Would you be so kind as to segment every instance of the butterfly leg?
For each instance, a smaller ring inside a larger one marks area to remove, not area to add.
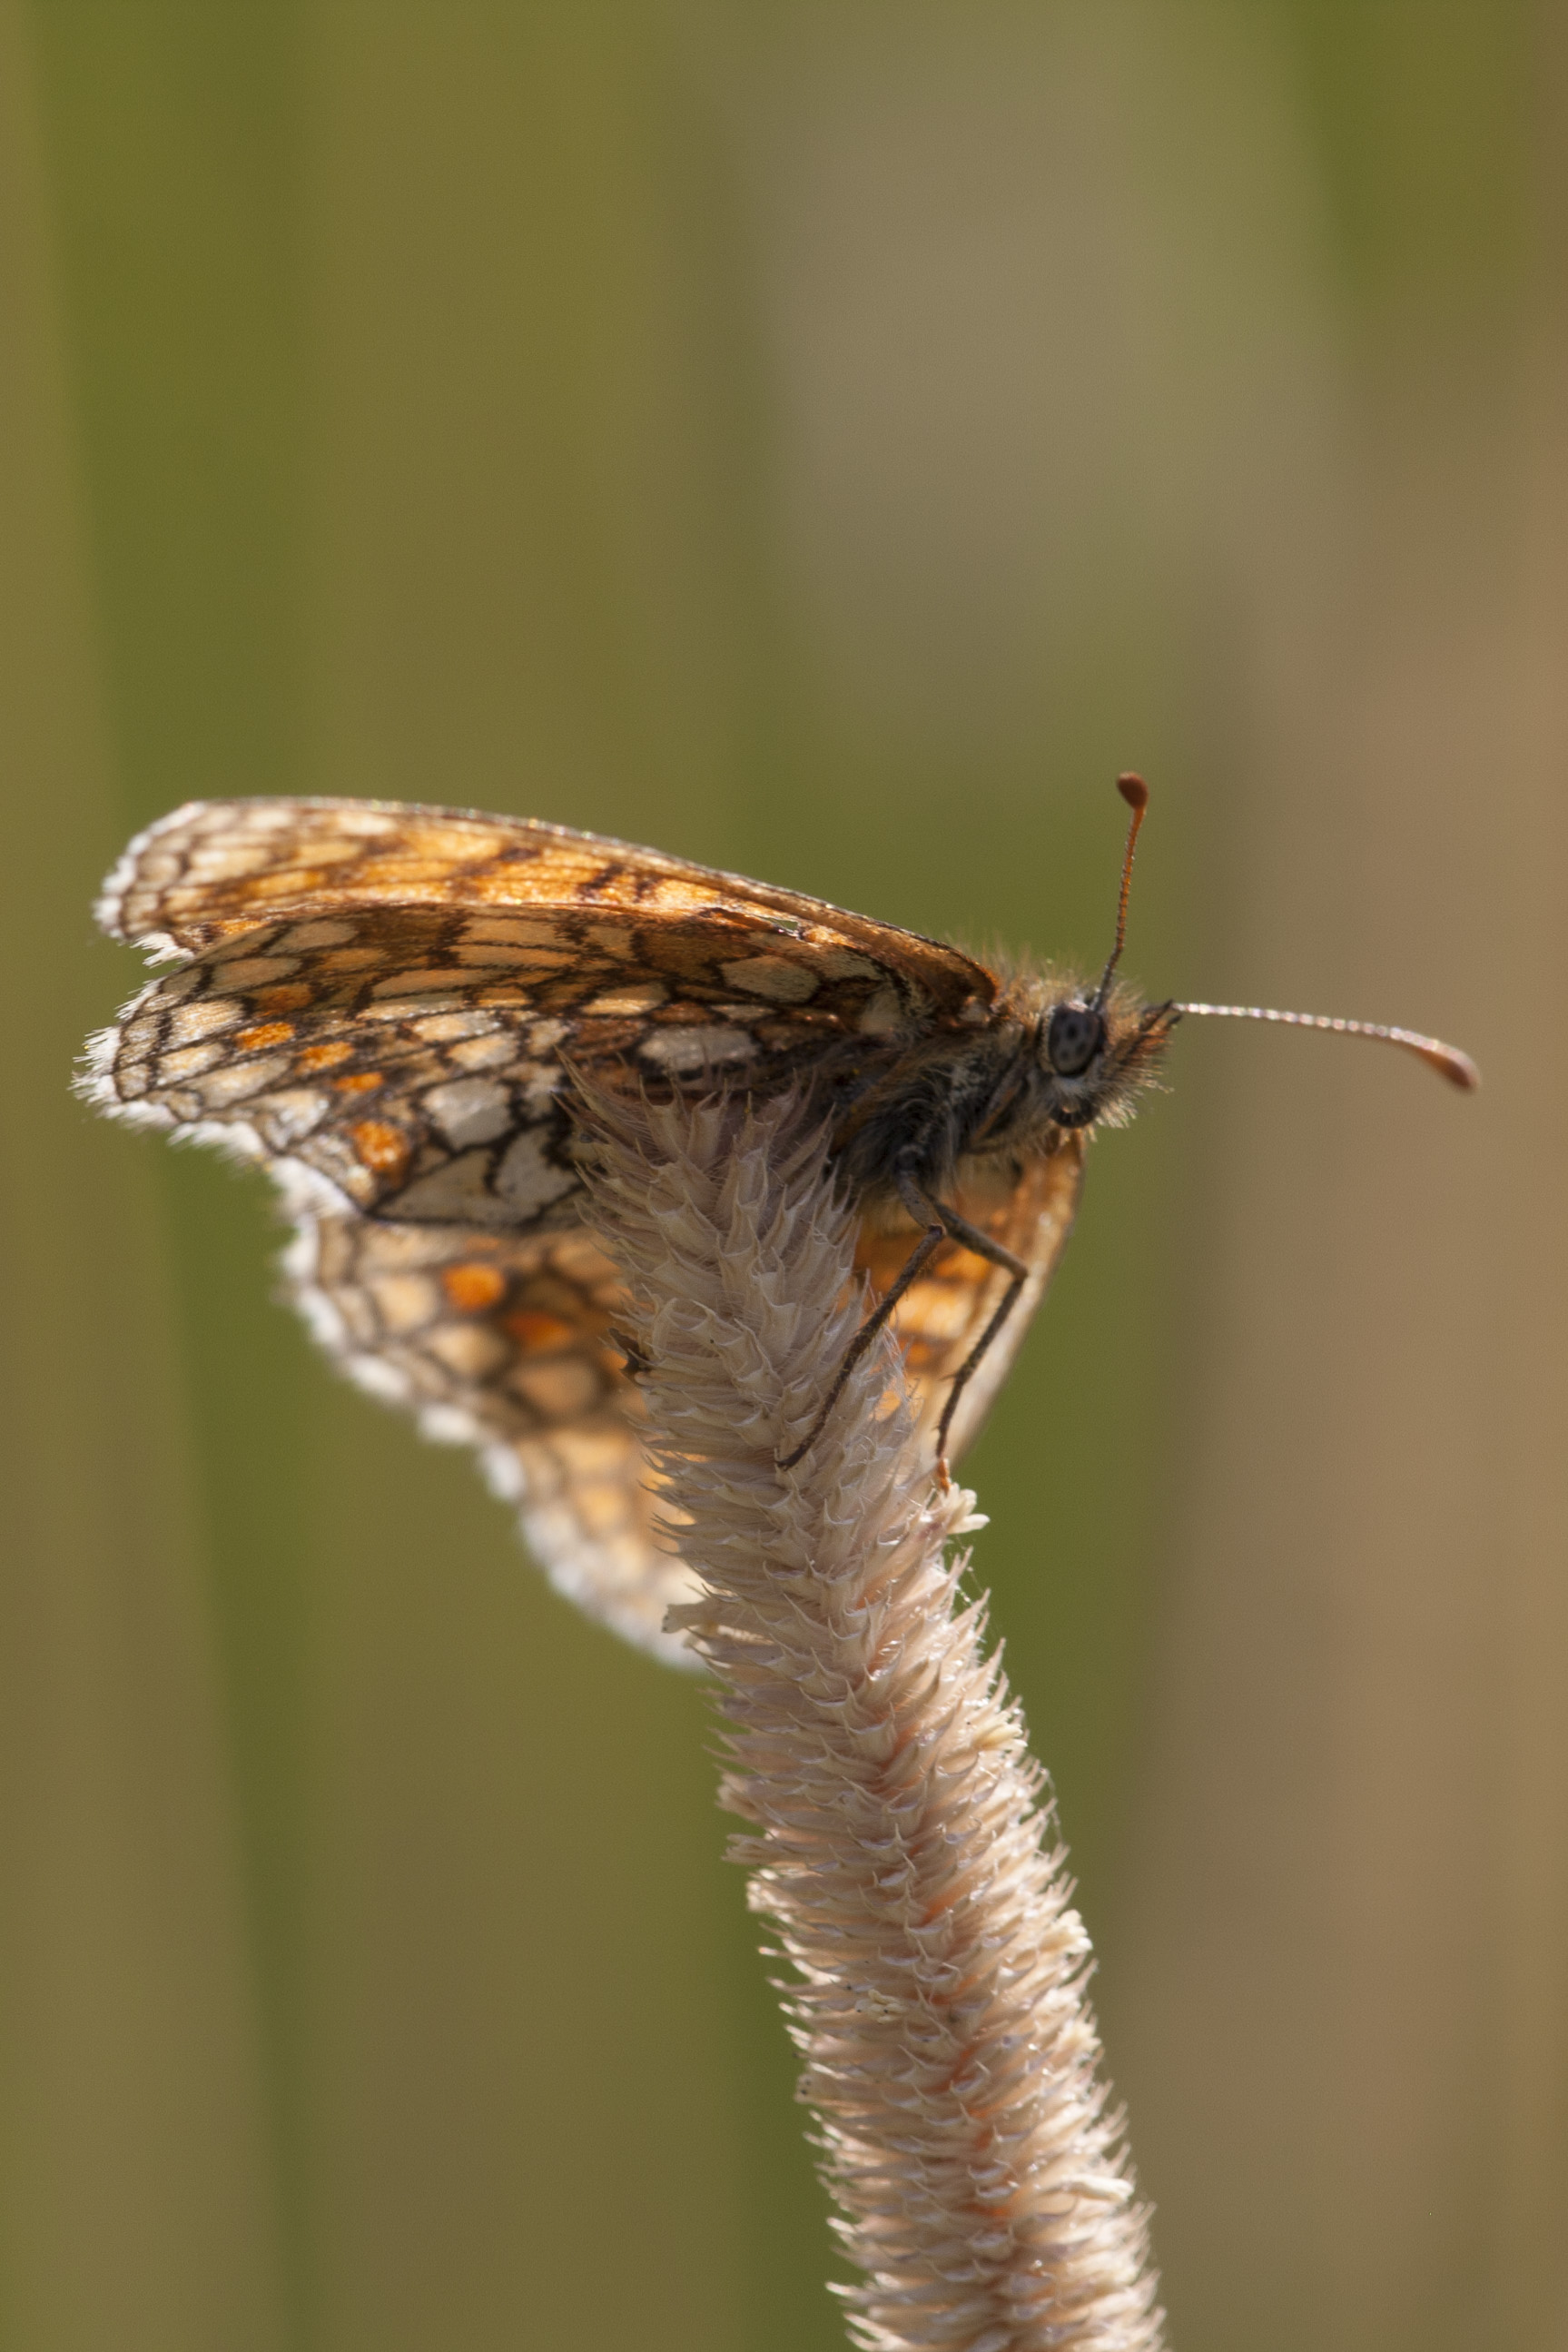
[[[939,1200],[925,1198],[911,1182],[899,1185],[912,1208],[918,1202],[924,1213],[940,1218],[945,1234],[1006,1272],[1010,1277],[1008,1287],[979,1338],[952,1380],[950,1390],[938,1424],[936,1444],[937,1475],[945,1486],[950,1480],[946,1454],[948,1438],[961,1394],[1016,1307],[1029,1276],[1029,1266],[1013,1253]]]
[[[780,1469],[795,1467],[815,1443],[853,1370],[880,1333],[886,1328],[902,1298],[925,1269],[946,1235],[946,1226],[938,1221],[928,1225],[896,1279],[858,1330],[843,1358],[821,1407],[804,1440],[788,1454],[778,1458]]]

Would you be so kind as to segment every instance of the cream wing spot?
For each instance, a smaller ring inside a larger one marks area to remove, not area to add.
[[[711,1065],[730,1064],[755,1057],[758,1045],[747,1032],[728,1026],[684,1025],[667,1028],[642,1042],[638,1050],[643,1058],[673,1073],[692,1072]]]
[[[530,1120],[540,1121],[548,1118],[561,1083],[562,1074],[559,1066],[519,1063],[509,1075],[514,1087],[523,1089],[522,1100],[526,1115]]]
[[[206,1038],[236,1027],[245,1017],[244,1006],[224,999],[204,998],[178,1007],[170,1022],[171,1039],[183,1044]]]
[[[227,1066],[210,1075],[200,1087],[199,1098],[206,1112],[218,1111],[266,1090],[275,1080],[284,1076],[289,1068],[289,1056],[273,1054],[239,1066]]]
[[[352,839],[335,840],[319,840],[312,843],[309,849],[309,863],[312,867],[340,865],[361,856],[361,843]],[[278,878],[288,887],[295,887],[296,875],[286,873]]]
[[[296,953],[342,945],[355,938],[356,926],[350,921],[336,919],[319,919],[293,926],[277,943],[280,951]]]
[[[350,840],[380,840],[397,833],[402,829],[400,815],[375,809],[368,804],[350,802],[340,804],[334,813],[339,830]],[[316,854],[313,843],[312,855]]]
[[[478,1445],[484,1444],[486,1433],[473,1416],[457,1407],[447,1405],[424,1405],[419,1410],[418,1423],[422,1434],[437,1444],[455,1445],[467,1444]]]
[[[507,1066],[517,1061],[518,1051],[517,1040],[512,1034],[503,1034],[467,1037],[452,1045],[449,1060],[465,1069],[478,1069]],[[488,1022],[489,1016],[476,1016]],[[420,1024],[423,1029],[435,1024]]]
[[[478,1010],[441,1015],[417,1021],[413,1025],[414,1034],[423,1041],[440,1045],[495,1034],[498,1025],[493,1014]]]
[[[162,1055],[159,1073],[161,1080],[185,1080],[202,1074],[212,1067],[224,1057],[225,1049],[218,1042],[212,1041],[174,1049]]]
[[[449,1142],[456,1149],[492,1141],[506,1130],[511,1120],[510,1100],[504,1087],[495,1081],[476,1076],[448,1081],[426,1091],[423,1102]]]
[[[491,1492],[502,1502],[516,1504],[524,1494],[526,1482],[521,1464],[509,1447],[493,1444],[486,1447],[482,1456],[483,1475]]]
[[[406,1000],[395,997],[381,1002],[370,1002],[361,1005],[355,1017],[358,1022],[395,1024],[407,1023],[413,1027],[416,1017],[459,1010],[463,1000],[455,994],[431,994],[423,997]]]
[[[189,1088],[171,1088],[164,1091],[161,1106],[148,1105],[150,1110],[155,1108],[176,1126],[189,1129],[193,1136],[202,1133],[223,1137],[223,1149],[238,1149],[237,1138],[245,1131],[241,1122],[227,1128],[214,1127],[205,1121],[205,1115],[210,1107],[200,1095]],[[123,1091],[132,1093],[140,1090],[128,1085]]]
[[[591,1370],[576,1358],[563,1358],[546,1362],[517,1366],[508,1375],[507,1385],[552,1422],[568,1422],[589,1409],[598,1398],[600,1384]]]
[[[496,1177],[497,1191],[519,1219],[534,1213],[579,1188],[578,1176],[555,1165],[545,1155],[543,1136],[538,1129],[526,1129],[514,1139],[504,1155]]]
[[[501,1336],[479,1323],[453,1324],[444,1325],[426,1338],[423,1348],[450,1371],[470,1381],[482,1381],[497,1372],[508,1360],[510,1350]]]
[[[291,956],[268,956],[238,960],[224,966],[213,982],[214,992],[249,992],[288,978],[298,969],[298,959]]]
[[[668,1001],[669,990],[663,982],[652,982],[614,989],[586,1003],[581,1009],[585,1014],[612,1017],[631,1017],[652,1011]]]
[[[310,1088],[294,1088],[273,1095],[256,1113],[264,1127],[267,1142],[276,1150],[287,1150],[313,1133],[331,1108],[329,1097]]]
[[[390,1333],[402,1334],[417,1329],[433,1321],[440,1311],[441,1299],[434,1283],[425,1276],[396,1274],[379,1276],[368,1286],[382,1323]]]
[[[355,1354],[345,1358],[345,1368],[357,1384],[370,1393],[395,1403],[405,1402],[411,1395],[412,1383],[407,1371],[382,1357],[365,1354]]]
[[[184,878],[192,883],[208,885],[248,877],[265,870],[270,860],[265,845],[233,839],[213,844],[198,844],[191,853]]]

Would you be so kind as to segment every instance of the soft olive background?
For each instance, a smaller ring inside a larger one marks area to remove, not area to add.
[[[1568,16],[1517,0],[0,0],[0,723],[5,798],[5,1287],[0,2335],[21,2352],[824,2351],[842,2341],[790,2064],[714,1803],[703,1695],[579,1622],[537,1579],[469,1467],[336,1383],[274,1301],[266,1185],[97,1122],[67,1097],[70,1055],[136,976],[89,927],[91,891],[129,831],[193,793],[366,792],[541,814],[761,874],[919,927],[1098,960],[1107,944],[1125,764],[1155,782],[1129,961],[1152,989],[1371,1013],[1452,1033],[1487,1065],[1475,1102],[1392,1057],[1261,1032],[1184,1032],[1168,1097],[1097,1149],[1081,1235],[974,1467],[993,1521],[978,1559],[1081,1872],[1112,2063],[1152,2198],[1176,2347],[1210,2352],[1536,2352],[1568,2345],[1568,1588],[1563,1554],[1563,884],[1568,838]]]

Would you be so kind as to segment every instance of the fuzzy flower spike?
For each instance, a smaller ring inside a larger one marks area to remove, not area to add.
[[[705,1597],[671,1613],[718,1678],[727,1734],[722,1803],[753,1826],[732,1848],[795,1973],[785,2002],[845,2248],[865,2279],[846,2293],[852,2341],[875,2352],[1153,2352],[1164,2343],[1143,2210],[1099,2069],[1100,2043],[1084,1992],[1092,1957],[1019,1709],[983,1649],[985,1601],[964,1600],[949,1541],[980,1523],[962,1489],[936,1490],[915,1447],[892,1341],[870,1351],[799,1466],[777,1466],[805,1433],[860,1318],[849,1216],[836,1194],[822,1135],[794,1099],[749,1106],[723,1097],[693,1108],[601,1101],[600,1222],[625,1276],[665,1507]]]

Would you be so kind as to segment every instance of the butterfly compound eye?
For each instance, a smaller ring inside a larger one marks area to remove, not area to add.
[[[1091,1007],[1070,1003],[1056,1005],[1051,1015],[1047,1032],[1047,1054],[1052,1071],[1061,1076],[1075,1077],[1082,1074],[1104,1044],[1105,1029],[1102,1016]]]

